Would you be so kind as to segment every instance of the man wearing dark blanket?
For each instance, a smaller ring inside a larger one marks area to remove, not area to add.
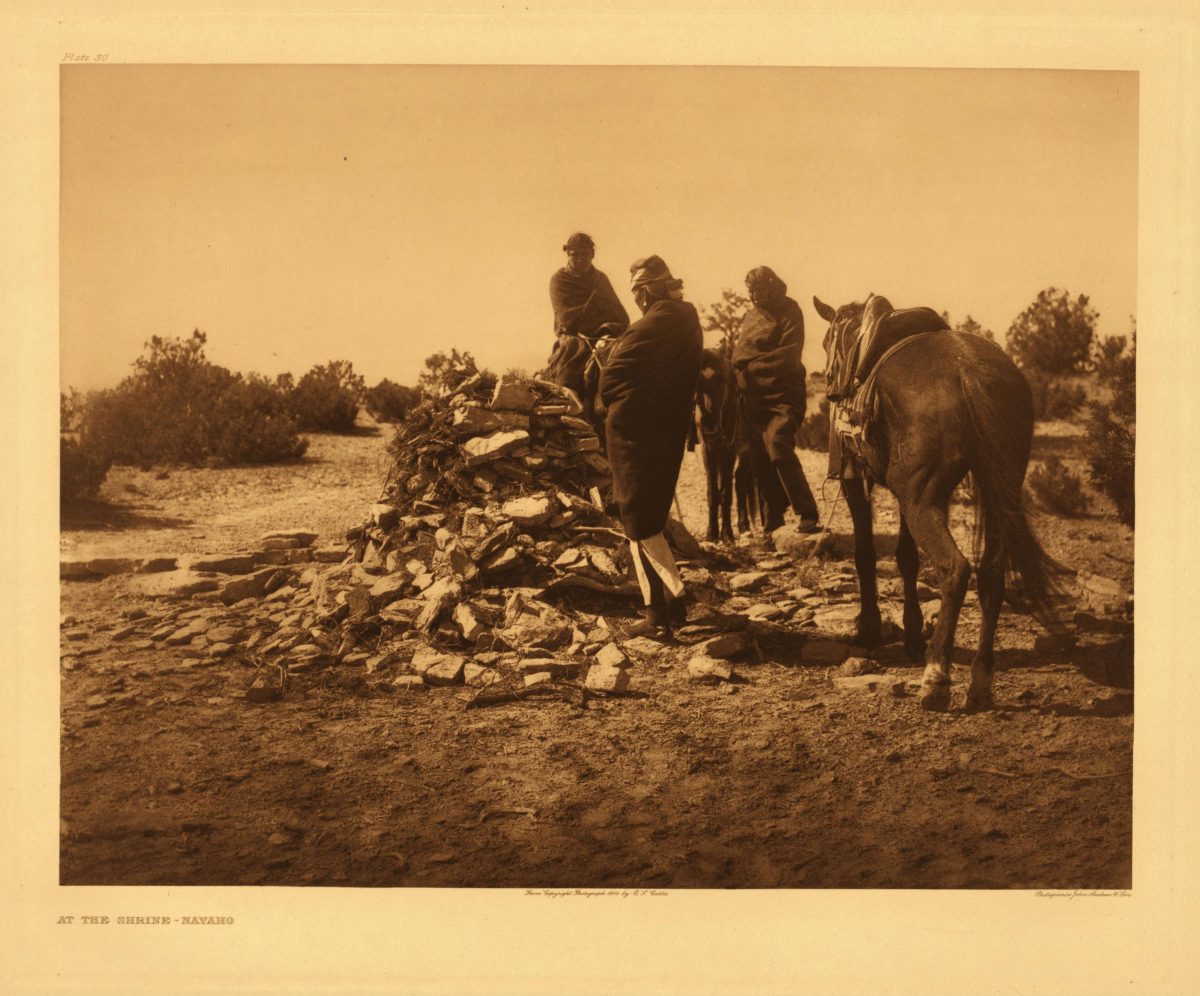
[[[746,283],[753,306],[745,316],[733,347],[732,360],[738,380],[740,413],[748,429],[748,443],[757,478],[768,502],[766,531],[782,528],[785,500],[797,517],[797,532],[808,533],[819,531],[817,504],[795,453],[795,434],[804,417],[806,404],[805,372],[802,361],[804,327],[802,311],[796,301],[786,295],[787,286],[768,266],[754,268],[747,274]]]
[[[702,334],[696,307],[682,299],[682,281],[674,278],[662,258],[649,256],[631,265],[631,290],[643,317],[631,325],[615,345],[602,374],[600,393],[606,409],[606,439],[614,489],[623,527],[628,537],[645,606],[645,619],[636,632],[659,639],[670,639],[671,627],[686,623],[684,587],[663,533],[675,491],[689,427],[702,354]]]
[[[567,256],[567,264],[552,275],[549,290],[554,317],[555,343],[544,375],[554,382],[581,393],[584,385],[584,373],[591,351],[579,337],[593,339],[606,333],[619,335],[629,326],[629,318],[606,275],[593,265],[595,244],[587,233],[578,232],[571,235],[563,246]]]

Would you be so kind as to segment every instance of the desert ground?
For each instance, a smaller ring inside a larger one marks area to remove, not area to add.
[[[245,656],[189,657],[149,632],[184,621],[200,602],[149,595],[130,574],[61,583],[61,882],[65,884],[259,884],[345,886],[1114,889],[1131,887],[1133,704],[1132,531],[1118,524],[1105,498],[1091,491],[1092,512],[1070,520],[1034,510],[1034,525],[1051,555],[1080,574],[1065,614],[1075,641],[1050,639],[1029,617],[1006,607],[997,633],[996,709],[970,714],[961,707],[979,622],[972,591],[958,629],[953,707],[946,713],[924,713],[906,686],[921,676],[895,641],[870,654],[886,682],[848,687],[836,649],[852,630],[857,591],[848,557],[779,558],[755,533],[728,547],[706,545],[701,567],[720,579],[766,564],[766,587],[728,608],[746,612],[801,586],[815,593],[805,614],[756,625],[757,650],[732,661],[738,680],[711,685],[691,679],[687,638],[655,654],[630,651],[633,694],[576,702],[545,696],[468,710],[477,690],[460,686],[385,694],[338,666],[298,674],[281,701],[256,703],[244,697],[255,671]],[[96,505],[63,517],[62,560],[238,553],[256,549],[267,531],[294,528],[317,532],[319,546],[338,546],[381,492],[390,430],[361,416],[353,436],[315,435],[302,461],[260,468],[113,468]],[[898,525],[893,499],[876,492],[883,614],[900,620],[899,581],[889,551]],[[706,524],[703,472],[697,454],[686,454],[679,490],[684,521],[698,537]],[[835,538],[850,533],[849,517],[831,482],[822,489],[825,455],[800,451]],[[1078,426],[1040,424],[1033,459],[1055,453],[1079,471]],[[618,625],[634,617],[634,604],[610,599],[603,607]],[[955,532],[969,535],[971,507],[954,506]],[[938,606],[925,575],[926,616]],[[236,625],[236,606],[214,622]]]

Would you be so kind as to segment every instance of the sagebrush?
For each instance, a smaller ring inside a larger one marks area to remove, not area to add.
[[[1038,500],[1047,510],[1066,517],[1077,517],[1087,513],[1089,505],[1081,477],[1069,469],[1058,456],[1051,455],[1034,467],[1028,478],[1030,489]]]

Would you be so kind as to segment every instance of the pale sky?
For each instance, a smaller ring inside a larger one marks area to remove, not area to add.
[[[427,354],[452,347],[472,351],[484,367],[538,369],[552,346],[548,277],[565,261],[560,247],[572,230],[587,230],[597,241],[596,265],[608,274],[632,317],[627,268],[634,258],[658,252],[684,282],[687,300],[709,304],[758,264],[774,267],[806,312],[808,369],[821,368],[823,325],[810,304],[813,293],[835,305],[879,292],[899,307],[924,305],[977,319],[1002,338],[1013,318],[1050,284],[1090,296],[1104,334],[1126,334],[1136,308],[1138,123],[1136,73],[1073,71],[817,69],[305,66],[66,66],[61,75],[61,362],[63,385],[86,389],[115,385],[151,336],[208,332],[208,357],[234,370],[301,374],[315,363],[347,358],[366,379],[413,383]]]

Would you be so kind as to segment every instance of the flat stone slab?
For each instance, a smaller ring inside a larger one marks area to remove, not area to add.
[[[254,555],[250,554],[239,555],[211,556],[207,555],[188,558],[185,565],[189,569],[195,571],[228,574],[249,574],[255,569]]]
[[[262,535],[261,539],[264,543],[269,540],[276,539],[294,539],[302,546],[310,546],[318,537],[318,533],[302,529],[283,529],[270,531]]]
[[[187,569],[144,575],[135,575],[131,580],[131,585],[142,594],[152,597],[187,596],[205,592],[217,591],[220,586],[220,580],[210,575],[206,576]]]
[[[764,585],[770,576],[767,572],[757,571],[736,574],[730,580],[730,588],[736,592],[747,592],[756,591]]]

